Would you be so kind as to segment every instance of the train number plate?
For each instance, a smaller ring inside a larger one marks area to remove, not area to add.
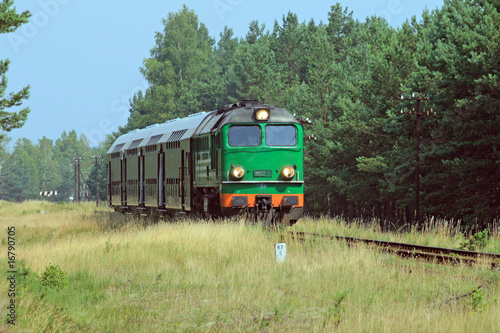
[[[272,170],[254,170],[253,175],[255,177],[267,178],[271,178],[272,176]]]

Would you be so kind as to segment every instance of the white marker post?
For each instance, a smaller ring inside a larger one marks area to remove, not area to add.
[[[286,259],[286,243],[277,243],[276,245],[275,243],[275,248],[276,258],[277,262],[281,263],[285,261]]]

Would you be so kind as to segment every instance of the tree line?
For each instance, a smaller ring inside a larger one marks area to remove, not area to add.
[[[185,6],[180,11],[168,14],[163,23],[163,31],[156,33],[155,44],[139,69],[150,85],[145,91],[138,91],[130,101],[130,114],[127,124],[108,137],[102,148],[103,152],[116,137],[131,130],[246,99],[257,99],[283,107],[298,116],[313,119],[313,124],[304,128],[309,137],[312,133],[318,140],[307,140],[305,148],[306,208],[310,214],[341,215],[348,218],[371,217],[400,222],[413,222],[415,207],[415,116],[401,110],[412,111],[416,106],[414,102],[400,98],[415,93],[429,99],[421,106],[437,116],[421,116],[420,169],[420,209],[422,215],[458,219],[466,224],[498,222],[500,203],[500,104],[499,64],[500,44],[500,0],[445,0],[441,8],[423,12],[422,16],[410,18],[398,28],[391,27],[383,18],[372,16],[361,22],[352,18],[352,12],[337,3],[330,8],[327,22],[301,22],[296,14],[288,12],[269,29],[253,20],[245,37],[237,38],[227,26],[215,41],[194,12]]]
[[[9,140],[0,141],[0,200],[15,201],[19,202],[33,199],[55,201],[69,201],[76,200],[75,185],[77,181],[75,177],[76,166],[79,159],[80,169],[76,174],[80,182],[80,200],[95,200],[95,176],[96,172],[95,163],[95,156],[104,156],[105,152],[104,147],[90,148],[87,139],[82,134],[79,138],[75,130],[68,132],[63,132],[60,138],[54,141],[44,137],[35,143],[25,138],[17,140],[11,152],[7,147]],[[106,167],[104,163],[99,163],[97,171],[99,175],[99,196],[101,200],[106,200]]]

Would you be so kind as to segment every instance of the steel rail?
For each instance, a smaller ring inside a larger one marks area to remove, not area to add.
[[[479,258],[492,260],[491,267],[496,268],[500,267],[500,254],[472,251],[420,245],[405,243],[401,243],[360,238],[340,236],[301,232],[289,231],[288,233],[295,239],[305,241],[307,237],[324,238],[331,240],[335,240],[344,241],[348,244],[362,243],[376,246],[384,252],[398,255],[402,257],[419,258],[435,261],[442,263],[462,264],[471,265],[476,263]]]

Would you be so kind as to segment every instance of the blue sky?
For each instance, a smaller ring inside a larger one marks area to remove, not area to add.
[[[155,32],[163,30],[162,19],[170,12],[178,12],[184,3],[198,15],[200,21],[206,25],[211,36],[217,39],[224,26],[232,27],[237,37],[245,37],[251,20],[257,20],[271,30],[276,19],[281,23],[282,16],[289,11],[297,14],[300,22],[313,20],[327,22],[327,13],[337,1],[311,0],[307,1],[245,0],[187,0],[183,2],[172,1],[136,0],[111,1],[81,0],[14,0],[18,13],[28,9],[32,14],[30,21],[12,34],[0,34],[0,59],[11,59],[11,64],[7,76],[9,84],[6,92],[16,92],[26,85],[31,85],[31,97],[22,104],[31,108],[28,120],[23,127],[6,133],[13,139],[10,146],[19,138],[24,137],[36,142],[44,136],[55,141],[65,131],[76,130],[78,134],[85,134],[92,146],[96,146],[105,136],[126,123],[128,115],[128,100],[137,91],[148,87],[140,73],[139,68],[153,46]],[[399,27],[407,19],[414,15],[420,18],[425,7],[431,10],[442,6],[443,0],[376,0],[348,1],[340,0],[341,6],[353,11],[353,17],[361,21],[372,15],[382,16],[394,27]]]

